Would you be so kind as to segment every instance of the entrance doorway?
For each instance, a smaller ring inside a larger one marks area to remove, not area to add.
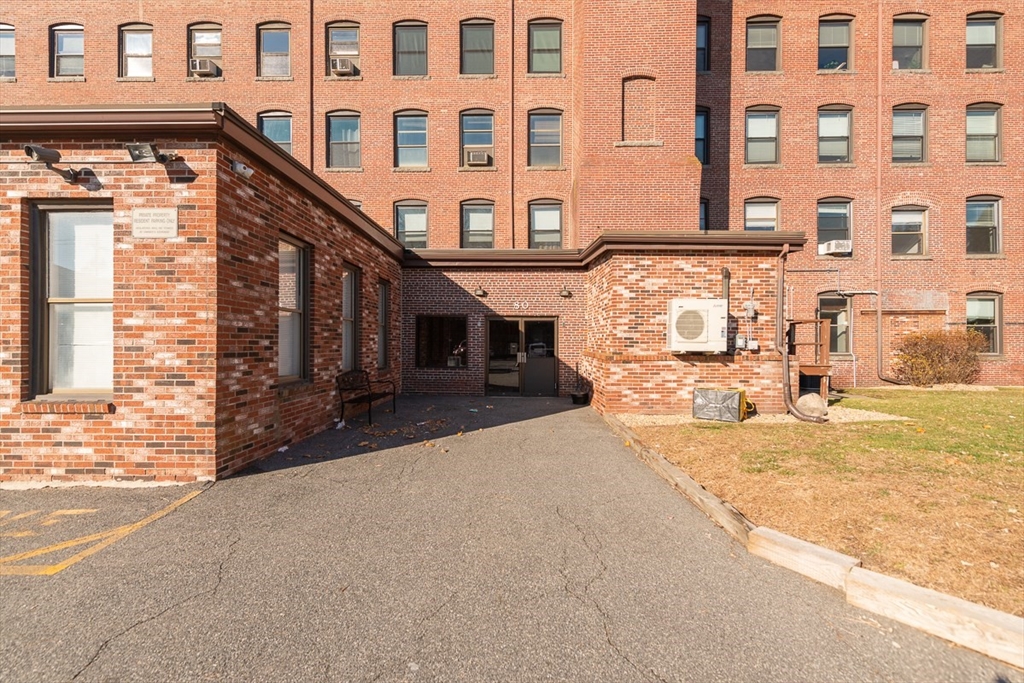
[[[488,395],[557,396],[556,319],[492,318],[488,320],[488,354],[486,390]]]

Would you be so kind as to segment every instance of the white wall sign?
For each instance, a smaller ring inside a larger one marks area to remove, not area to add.
[[[178,215],[177,208],[133,208],[132,213],[132,236],[136,238],[173,238],[178,236]]]

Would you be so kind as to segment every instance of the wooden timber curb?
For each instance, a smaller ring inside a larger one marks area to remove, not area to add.
[[[843,592],[851,605],[905,624],[1016,667],[1024,669],[1024,618],[1019,617],[862,568],[860,559],[848,556],[765,527],[757,527],[734,507],[711,493],[660,454],[643,444],[632,430],[612,415],[603,415],[604,419],[644,463],[665,479],[753,554]]]

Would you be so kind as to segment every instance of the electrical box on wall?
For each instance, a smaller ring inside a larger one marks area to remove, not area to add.
[[[728,308],[726,299],[688,299],[673,299],[670,303],[667,335],[670,353],[726,353],[728,346]]]

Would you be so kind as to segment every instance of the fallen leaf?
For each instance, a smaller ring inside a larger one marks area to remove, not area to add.
[[[357,445],[362,447],[369,446],[370,444],[370,442],[366,441],[362,441],[361,443],[360,441]]]

